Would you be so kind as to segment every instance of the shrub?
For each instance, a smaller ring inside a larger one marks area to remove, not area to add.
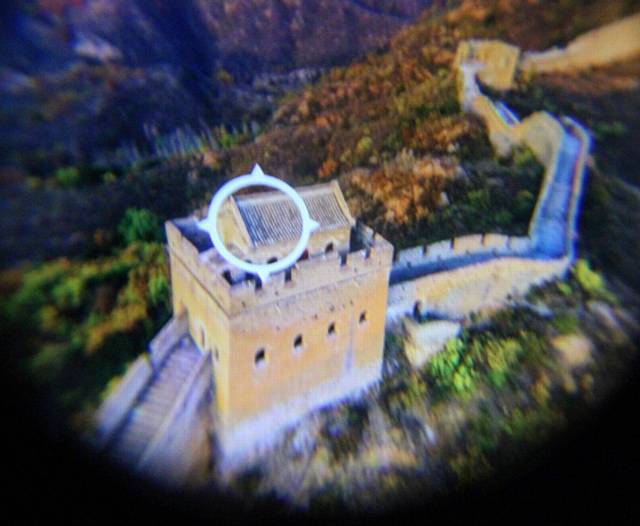
[[[627,132],[625,124],[619,121],[615,121],[611,122],[597,122],[592,125],[592,129],[597,139],[603,141],[609,138],[616,138],[623,137]]]
[[[102,175],[102,179],[103,183],[107,184],[111,184],[115,182],[117,180],[117,176],[112,172],[110,171],[108,172],[107,172]]]
[[[231,133],[227,131],[226,126],[220,126],[217,133],[218,139],[219,144],[222,149],[229,149],[237,145],[239,141],[240,135],[233,129]]]
[[[427,366],[427,372],[437,385],[446,391],[450,390],[462,394],[467,394],[471,392],[475,386],[475,372],[473,368],[474,363],[472,355],[468,353],[465,344],[463,340],[459,338],[452,338],[447,343],[444,350],[432,358]]]
[[[138,241],[150,242],[157,241],[159,242],[163,240],[162,225],[160,219],[150,211],[146,209],[127,208],[123,218],[118,227],[118,231],[128,245]]]
[[[603,278],[601,274],[591,269],[589,263],[583,259],[577,261],[574,270],[574,276],[581,288],[589,295],[595,297],[603,297],[609,295]]]
[[[168,310],[170,306],[170,289],[168,276],[165,274],[155,274],[149,279],[148,291],[149,299],[152,306],[163,306]]]
[[[558,415],[543,406],[539,408],[526,410],[515,409],[508,419],[501,425],[506,435],[513,439],[515,443],[526,443],[533,444],[538,443],[546,439],[553,430],[562,422]]]
[[[157,243],[144,244],[135,243],[111,256],[87,261],[73,261],[62,258],[24,270],[22,284],[2,305],[2,316],[15,331],[14,346],[21,348],[19,367],[42,387],[51,390],[52,403],[60,404],[61,411],[75,419],[79,413],[98,403],[102,392],[112,378],[123,373],[127,364],[143,350],[150,337],[159,329],[169,316],[169,291],[166,258],[162,245]]]
[[[514,209],[516,217],[520,220],[527,220],[531,215],[534,208],[536,198],[533,193],[527,190],[521,190],[517,192],[516,196]]]
[[[70,188],[78,185],[81,178],[79,168],[72,166],[58,168],[55,173],[55,179],[59,185],[65,188]]]
[[[338,163],[332,158],[327,158],[323,163],[320,168],[318,172],[318,176],[322,179],[327,179],[333,176],[336,172],[338,168]]]
[[[488,369],[488,377],[491,383],[495,387],[500,388],[504,386],[512,373],[513,370],[523,352],[523,349],[519,341],[513,338],[498,340],[490,340],[484,347],[485,358]]]
[[[561,313],[554,318],[553,324],[556,329],[562,334],[569,334],[577,332],[579,324],[579,319],[575,313]]]
[[[390,401],[390,406],[401,411],[405,411],[424,403],[427,395],[427,385],[419,376],[414,374],[409,377],[403,389],[394,393]]]
[[[520,147],[515,150],[513,154],[513,161],[516,167],[528,167],[532,165],[537,165],[538,162],[532,150],[529,148]]]
[[[217,73],[216,76],[217,80],[221,83],[225,85],[231,85],[235,82],[233,75],[229,72],[223,68],[220,68]]]
[[[569,297],[573,295],[573,289],[572,289],[570,284],[566,282],[558,282],[557,285],[558,290],[565,296]]]
[[[367,156],[371,151],[373,147],[373,142],[372,138],[368,136],[364,136],[357,143],[355,151],[357,155],[361,158]]]

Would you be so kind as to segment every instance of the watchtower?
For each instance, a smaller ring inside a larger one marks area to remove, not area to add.
[[[187,315],[190,335],[201,349],[212,352],[218,442],[226,458],[241,453],[314,408],[338,400],[376,381],[381,374],[389,274],[393,255],[393,246],[369,228],[356,222],[351,215],[338,184],[333,183],[297,188],[311,216],[321,226],[311,235],[306,252],[293,267],[271,276],[268,282],[262,284],[257,277],[236,269],[220,257],[206,232],[198,227],[196,216],[168,221],[166,227],[170,256],[174,316]],[[302,226],[299,214],[290,198],[278,191],[231,197],[220,210],[219,231],[227,247],[238,256],[256,263],[266,263],[289,253],[299,238]]]

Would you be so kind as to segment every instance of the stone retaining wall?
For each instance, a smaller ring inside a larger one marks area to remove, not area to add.
[[[430,313],[448,319],[461,320],[467,317],[470,313],[497,309],[510,297],[516,298],[526,293],[530,287],[564,275],[570,265],[569,258],[553,259],[539,259],[519,257],[498,257],[487,261],[431,274],[390,286],[388,305],[388,323],[393,323],[403,316],[413,314],[416,310],[422,313]]]

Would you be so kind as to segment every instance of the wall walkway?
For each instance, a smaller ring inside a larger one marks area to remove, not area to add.
[[[542,52],[532,52],[524,53],[520,66],[521,70],[526,73],[550,73],[560,71],[577,70],[589,67],[605,65],[617,61],[626,60],[640,55],[640,13],[639,13],[583,34],[572,41],[565,48],[555,48]]]
[[[210,437],[212,382],[210,353],[202,354],[188,334],[185,319],[172,319],[151,343],[149,353],[140,357],[130,369],[117,390],[110,396],[96,416],[98,432],[96,445],[116,462],[135,470],[138,474],[163,483],[178,486],[188,481],[193,483],[203,476],[209,464],[211,449]]]
[[[439,317],[460,320],[475,311],[499,307],[509,297],[524,294],[531,286],[564,275],[575,257],[576,229],[586,161],[591,143],[588,132],[572,119],[559,120],[544,112],[538,112],[521,121],[504,103],[495,103],[481,93],[475,75],[492,65],[483,63],[486,57],[509,64],[509,68],[485,76],[483,80],[490,83],[493,77],[499,78],[500,87],[509,86],[515,71],[511,61],[517,54],[509,47],[504,47],[493,41],[473,41],[460,44],[456,60],[460,73],[459,97],[462,106],[468,111],[479,115],[486,123],[491,141],[499,155],[507,154],[516,144],[528,145],[545,167],[542,188],[530,223],[527,237],[513,237],[489,233],[466,236],[397,252],[391,272],[387,322],[393,325],[400,317],[417,312],[430,313]],[[506,53],[505,61],[500,61],[500,53]]]

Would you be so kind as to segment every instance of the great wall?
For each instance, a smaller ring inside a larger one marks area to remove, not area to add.
[[[526,237],[514,237],[491,233],[464,236],[396,252],[390,271],[386,316],[387,330],[404,322],[408,335],[405,350],[416,364],[423,362],[460,328],[460,324],[473,312],[498,308],[511,298],[523,295],[531,286],[566,274],[576,255],[577,222],[591,140],[587,130],[568,117],[559,119],[540,111],[520,121],[506,106],[483,95],[475,79],[500,91],[512,88],[516,72],[549,71],[578,68],[625,58],[640,51],[640,37],[631,46],[625,41],[602,52],[592,52],[613,34],[638,35],[640,15],[635,16],[585,35],[561,51],[522,54],[518,48],[498,41],[469,41],[460,43],[453,66],[459,71],[459,99],[461,107],[484,120],[491,143],[499,155],[505,155],[517,144],[527,145],[545,167],[543,183]],[[214,352],[204,352],[186,335],[189,321],[178,315],[152,341],[148,352],[140,356],[96,414],[96,446],[144,476],[168,485],[196,485],[207,475],[214,449],[216,414],[210,409],[217,383],[211,371]],[[306,260],[290,273],[259,292],[262,296],[299,293],[296,275],[305,273]],[[357,259],[355,269],[377,258],[376,234],[365,228],[366,245],[348,257]],[[335,253],[326,259],[316,279],[336,277],[347,264],[347,257]],[[256,289],[245,283],[228,300],[239,308],[256,299]],[[419,324],[410,320],[417,314],[431,319]],[[195,252],[193,265],[207,265]],[[382,259],[387,258],[384,243],[380,244]],[[172,235],[169,243],[181,242],[179,236]]]

